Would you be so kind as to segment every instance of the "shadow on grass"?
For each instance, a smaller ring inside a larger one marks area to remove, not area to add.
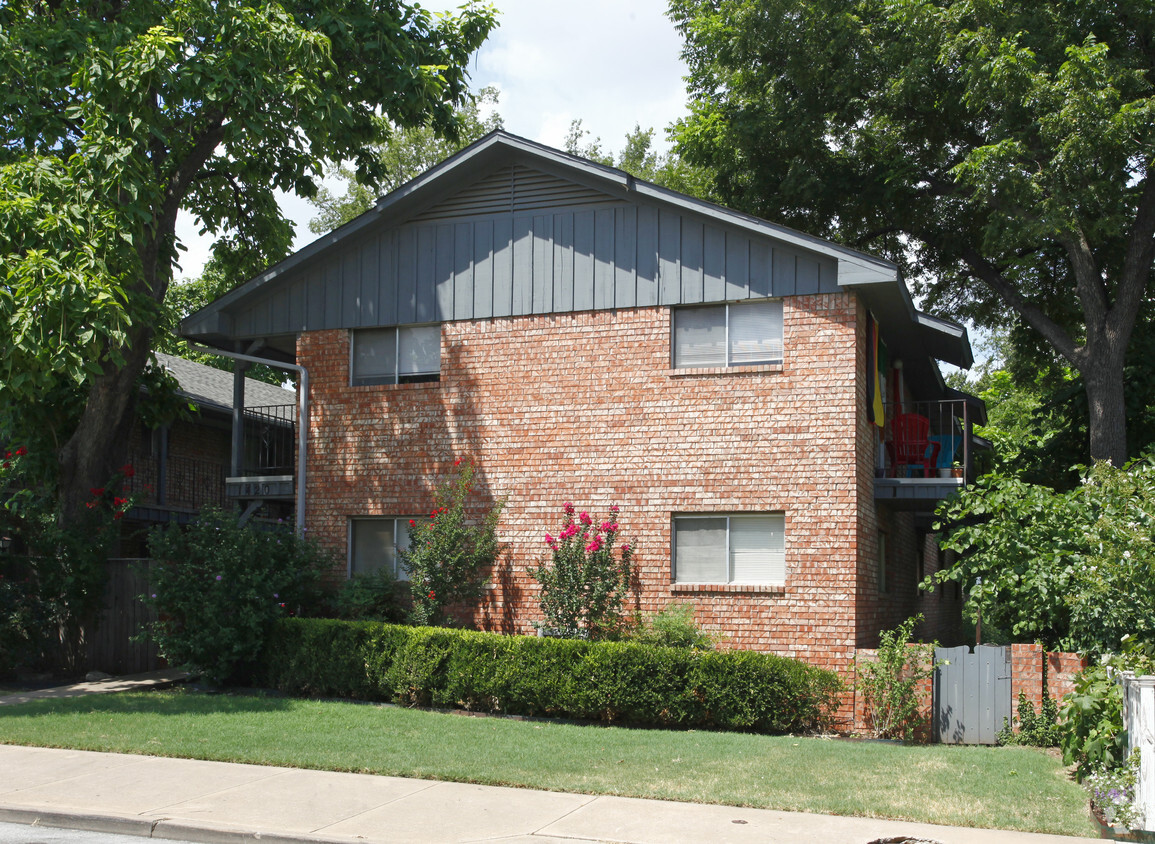
[[[289,711],[293,706],[293,701],[287,697],[255,694],[249,689],[243,693],[215,692],[179,688],[169,690],[85,695],[67,698],[43,699],[0,707],[0,721],[37,715],[84,714],[132,715],[141,714],[164,716],[250,714]]]

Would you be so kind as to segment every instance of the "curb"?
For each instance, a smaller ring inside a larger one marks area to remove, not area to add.
[[[157,840],[184,841],[200,844],[237,844],[257,841],[269,844],[350,844],[354,838],[334,838],[312,835],[297,835],[258,831],[244,831],[219,827],[208,827],[162,817],[154,819],[126,816],[76,813],[41,809],[0,806],[0,822],[40,827],[46,827],[135,836]]]

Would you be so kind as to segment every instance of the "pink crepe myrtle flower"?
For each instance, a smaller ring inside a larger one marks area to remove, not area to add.
[[[585,550],[590,553],[595,553],[601,549],[602,545],[602,539],[600,535],[595,535],[590,543],[586,546]]]
[[[572,516],[575,509],[574,505],[570,502],[566,502],[563,506],[566,514]]]
[[[587,511],[582,511],[579,516],[579,520],[580,520],[582,524],[588,526],[592,524],[592,519]]]

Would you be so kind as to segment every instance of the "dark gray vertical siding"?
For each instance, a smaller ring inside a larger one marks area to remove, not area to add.
[[[572,310],[577,311],[588,310],[594,308],[594,227],[595,219],[593,211],[582,211],[574,215],[574,250],[573,295]]]
[[[453,300],[453,319],[471,319],[474,312],[473,289],[474,285],[473,238],[473,227],[465,222],[454,225],[453,264],[452,268]]]
[[[624,206],[615,209],[614,250],[614,292],[613,307],[635,307],[637,303],[637,268],[638,228],[637,208],[633,206]]]
[[[654,306],[658,304],[659,266],[658,268],[658,210],[651,206],[641,206],[636,209],[636,227],[637,233],[636,256],[636,304],[640,307]]]
[[[703,257],[703,301],[719,301],[727,298],[726,275],[726,234],[723,230],[707,224],[704,228]]]
[[[398,290],[399,233],[395,230],[390,230],[379,240],[380,258],[379,299],[377,305],[379,316],[379,324],[391,324],[397,322]]]
[[[673,304],[681,301],[681,216],[667,211],[659,211],[658,256],[659,282],[659,304]]]
[[[614,287],[615,283],[614,252],[615,209],[599,209],[595,214],[594,273],[593,308],[598,309],[606,309],[614,307]]]
[[[494,254],[493,289],[493,317],[506,316],[512,313],[513,257],[513,220],[509,216],[494,220],[493,238]]]
[[[820,267],[819,262],[799,255],[796,261],[796,294],[801,295],[810,295],[818,293],[820,289]]]
[[[331,327],[335,324],[339,324],[342,316],[342,287],[341,262],[333,262],[325,267],[323,282],[323,290],[324,312],[318,316],[315,324],[321,327]],[[311,311],[305,316],[312,321],[314,315]]]
[[[573,310],[574,294],[574,215],[570,213],[554,214],[554,270],[553,274],[554,284],[554,310],[558,312],[568,312]]]
[[[772,277],[774,295],[783,296],[795,295],[796,289],[796,254],[776,247],[773,251],[773,279]]]
[[[532,259],[533,275],[532,288],[533,292],[532,313],[538,313],[553,311],[553,293],[554,289],[553,276],[554,265],[553,258],[553,215],[538,215],[533,218],[533,254]]]
[[[503,314],[525,315],[533,312],[533,281],[532,277],[533,259],[533,217],[529,215],[518,215],[513,220],[513,253],[512,300],[511,309]]]
[[[341,263],[340,273],[334,280],[334,284],[341,292],[341,324],[348,326],[354,326],[359,324],[359,311],[361,287],[360,283],[361,249],[352,249]]]
[[[726,299],[737,299],[749,297],[751,293],[749,260],[750,248],[750,243],[748,238],[728,237],[725,243],[725,253],[724,294]]]
[[[749,239],[749,263],[748,267],[749,283],[749,295],[753,298],[770,297],[772,290],[772,247],[764,241],[759,239]]]
[[[580,207],[543,207],[480,217],[466,217],[463,208],[441,220],[426,217],[366,237],[333,261],[302,266],[279,287],[233,314],[240,336],[258,336],[302,330],[478,319],[516,315],[685,304],[837,291],[837,261],[830,257],[818,257],[713,220],[654,205],[616,203]]]
[[[418,248],[417,228],[403,228],[398,233],[398,263],[396,320],[400,324],[417,322]]]
[[[439,315],[436,310],[436,252],[437,233],[434,227],[424,227],[417,230],[417,250],[416,295],[414,321],[419,323],[436,321]]]
[[[358,295],[358,309],[356,326],[371,326],[377,323],[381,273],[380,268],[380,237],[372,237],[361,244],[360,281]]]
[[[440,321],[453,318],[454,308],[454,257],[455,237],[454,226],[446,224],[437,226],[434,262],[436,302],[432,316],[427,321]]]
[[[473,261],[474,269],[474,284],[473,297],[475,318],[487,318],[493,316],[493,292],[494,282],[493,235],[494,229],[492,220],[481,220],[474,225]]]
[[[703,301],[703,270],[704,224],[692,219],[682,218],[681,235],[681,297],[679,301],[683,303],[698,303]]]

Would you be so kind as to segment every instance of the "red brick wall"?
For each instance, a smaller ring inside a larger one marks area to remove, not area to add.
[[[635,542],[641,579],[637,608],[650,613],[675,600],[694,602],[699,623],[729,646],[775,651],[845,671],[856,642],[856,572],[870,556],[857,522],[861,498],[873,495],[871,467],[857,466],[862,434],[863,359],[861,310],[850,294],[790,297],[784,303],[784,364],[729,370],[670,370],[670,309],[652,308],[447,323],[443,325],[441,383],[349,387],[347,331],[305,332],[298,341],[298,361],[309,369],[312,385],[307,524],[310,532],[344,554],[349,516],[425,513],[436,481],[446,477],[456,456],[476,458],[482,487],[479,509],[506,498],[500,537],[511,544],[479,621],[489,628],[525,633],[540,616],[526,567],[544,558],[543,534],[558,529],[564,501],[599,514],[617,502],[624,535]],[[732,511],[785,512],[787,581],[784,588],[680,591],[671,582],[671,514]]]
[[[1087,665],[1087,660],[1076,653],[1054,652],[1044,652],[1041,644],[1013,644],[1012,649],[1012,708],[1017,714],[1018,694],[1022,691],[1038,713],[1043,699],[1043,672],[1045,660],[1047,672],[1047,695],[1060,701],[1068,693],[1073,691],[1073,677]]]

